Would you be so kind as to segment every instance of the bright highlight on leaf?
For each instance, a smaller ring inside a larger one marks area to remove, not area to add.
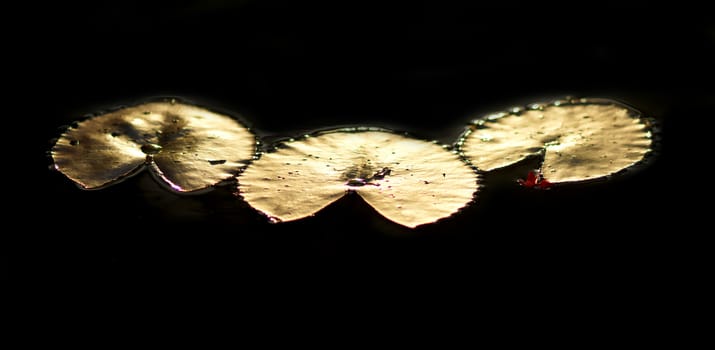
[[[249,130],[230,117],[212,112],[207,109],[172,101],[164,102],[151,102],[121,109],[77,123],[63,134],[52,149],[52,155],[56,169],[85,189],[97,189],[121,180],[147,167],[155,177],[177,192],[190,192],[205,189],[233,176],[255,155],[256,139]]]
[[[377,211],[387,218],[399,224],[410,227],[433,222],[451,215],[470,202],[478,186],[476,172],[455,154],[434,143],[411,138],[383,130],[369,129],[342,129],[323,133],[284,143],[273,152],[265,153],[239,176],[239,194],[253,207],[276,221],[291,221],[313,215],[350,191],[355,191]]]
[[[614,101],[604,100],[581,100],[565,103],[556,103],[545,106],[535,105],[531,109],[508,114],[495,115],[479,120],[466,132],[459,145],[460,151],[479,169],[487,171],[508,166],[520,161],[531,155],[544,154],[544,160],[540,172],[548,183],[574,182],[593,179],[609,175],[631,166],[643,159],[644,155],[650,151],[651,144],[650,133],[639,113]]]

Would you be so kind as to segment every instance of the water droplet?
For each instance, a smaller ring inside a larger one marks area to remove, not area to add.
[[[495,120],[504,117],[504,116],[508,115],[508,113],[502,112],[497,112],[499,113],[494,113],[489,115],[485,117],[488,120]],[[480,124],[480,125],[484,124],[484,120],[480,120],[478,124]]]
[[[226,160],[208,160],[208,162],[212,165],[218,165],[226,163]]]
[[[73,140],[75,139],[71,140],[70,141],[70,145],[75,146],[79,144],[79,140]]]
[[[176,104],[176,99],[172,98],[170,101],[170,104]]]
[[[162,149],[162,146],[156,144],[150,143],[141,146],[141,151],[148,155],[151,155],[159,153]]]
[[[346,185],[351,186],[363,186],[367,183],[366,182],[364,179],[360,178],[352,178],[354,179],[350,179],[346,184]]]
[[[379,180],[384,179],[384,177],[390,175],[391,173],[391,169],[384,167],[383,169],[374,174],[372,178],[374,179],[378,179]]]
[[[543,104],[538,103],[535,103],[528,105],[528,109],[533,110],[543,110],[544,108]]]
[[[483,137],[480,140],[483,142],[488,142],[492,141],[492,138],[487,136]]]
[[[281,222],[283,221],[275,217],[270,216],[272,217],[268,217],[268,221],[272,224],[276,224]]]
[[[560,141],[558,140],[554,140],[552,141],[546,142],[543,144],[547,147],[551,146],[555,146],[560,145]]]

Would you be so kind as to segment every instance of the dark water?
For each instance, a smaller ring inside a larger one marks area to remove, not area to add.
[[[326,287],[331,297],[357,291],[379,296],[381,290],[453,290],[466,293],[464,287],[476,287],[483,300],[519,300],[523,292],[549,301],[591,299],[607,305],[624,297],[642,300],[681,262],[683,248],[675,234],[657,229],[676,220],[680,231],[688,231],[688,221],[676,213],[685,195],[680,189],[693,175],[678,158],[691,142],[690,131],[711,118],[701,111],[713,111],[715,92],[712,87],[715,38],[713,22],[694,11],[678,15],[692,19],[682,26],[673,24],[675,14],[663,9],[615,4],[565,11],[430,1],[401,5],[337,5],[249,1],[231,6],[218,2],[147,7],[121,4],[83,8],[65,16],[38,17],[48,30],[34,40],[20,43],[30,58],[17,89],[23,97],[22,118],[32,130],[30,160],[16,182],[27,188],[28,231],[18,233],[4,268],[10,279],[52,285],[98,285],[111,290],[178,282],[188,287],[272,295],[301,294],[316,286]],[[348,196],[310,219],[273,226],[224,189],[200,196],[182,197],[167,193],[144,174],[102,191],[81,191],[59,174],[48,171],[44,155],[59,127],[92,112],[156,95],[179,97],[240,114],[267,140],[338,125],[386,126],[444,142],[454,142],[467,122],[479,115],[565,96],[613,98],[631,104],[662,125],[662,146],[647,168],[610,182],[532,192],[515,185],[516,176],[528,168],[488,176],[475,204],[446,221],[411,231],[387,221],[355,196]]]

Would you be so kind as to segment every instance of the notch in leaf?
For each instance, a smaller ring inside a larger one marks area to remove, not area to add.
[[[350,191],[354,191],[383,216],[401,225],[412,227],[433,222],[451,215],[472,201],[478,188],[477,175],[473,169],[455,154],[435,143],[416,139],[379,129],[340,129],[321,133],[285,143],[272,152],[266,153],[239,175],[239,193],[249,204],[269,217],[275,222],[296,220],[313,215]]]
[[[529,110],[516,110],[511,113],[502,113],[477,120],[465,133],[458,144],[459,149],[466,158],[480,170],[489,171],[514,164],[532,155],[544,155],[540,172],[548,183],[554,184],[589,180],[611,175],[640,162],[651,149],[651,133],[639,112],[614,101],[601,99],[593,100],[582,99],[577,101],[558,102],[548,105],[533,105]]]
[[[72,180],[83,189],[98,189],[115,183],[148,167],[154,177],[176,192],[192,192],[206,189],[233,176],[252,159],[256,151],[256,138],[247,128],[232,118],[200,107],[172,101],[146,103],[117,110],[82,121],[67,129],[54,146],[51,152],[55,168]]]

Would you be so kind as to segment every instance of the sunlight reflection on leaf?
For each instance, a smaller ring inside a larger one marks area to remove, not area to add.
[[[275,151],[264,154],[239,175],[239,194],[252,206],[276,221],[291,221],[313,215],[350,191],[356,192],[377,211],[388,219],[405,226],[412,227],[433,222],[453,214],[473,200],[478,185],[476,172],[455,154],[435,143],[412,138],[384,130],[370,129],[350,130],[342,129],[322,133],[282,144]]]
[[[152,102],[124,108],[85,120],[67,129],[54,146],[51,152],[55,168],[85,189],[98,189],[117,182],[147,167],[157,179],[176,192],[192,192],[206,189],[233,176],[253,158],[256,147],[256,138],[248,129],[232,118],[199,107],[172,101]]]
[[[583,100],[575,102],[558,103],[547,105],[533,105],[531,109],[488,116],[475,122],[465,134],[459,144],[459,148],[466,158],[481,170],[489,171],[514,164],[534,155],[543,154],[544,158],[540,173],[551,183],[573,182],[594,179],[612,174],[636,164],[650,151],[652,142],[648,128],[639,113],[617,102],[606,100]]]

